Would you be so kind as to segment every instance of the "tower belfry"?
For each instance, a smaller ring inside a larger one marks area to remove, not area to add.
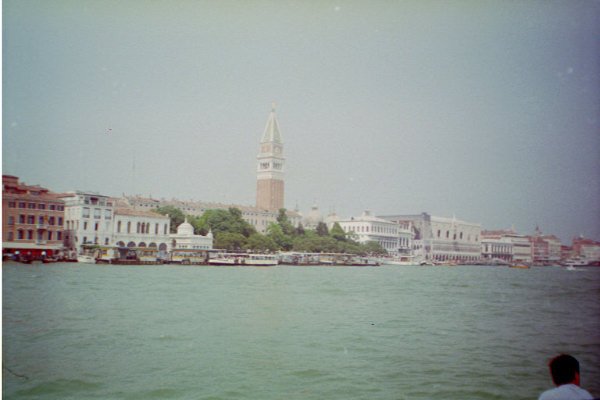
[[[283,144],[279,127],[275,112],[275,103],[273,103],[260,144],[260,149],[257,159],[257,181],[256,204],[258,208],[269,210],[277,210],[284,207],[284,169]]]

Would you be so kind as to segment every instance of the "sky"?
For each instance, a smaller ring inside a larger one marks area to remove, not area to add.
[[[298,208],[305,214],[316,204],[324,215],[334,211],[341,217],[359,216],[366,209],[376,215],[428,213],[482,224],[483,229],[513,229],[531,235],[536,226],[568,243],[576,235],[600,239],[600,1],[179,1],[3,0],[2,170],[30,184],[40,184],[54,191],[89,190],[112,196],[132,195],[254,205],[256,192],[256,167],[259,142],[274,101],[284,143],[286,208]]]

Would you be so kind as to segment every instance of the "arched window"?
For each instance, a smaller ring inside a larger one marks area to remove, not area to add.
[[[120,220],[119,220],[117,224],[117,233],[120,233],[121,231],[121,226],[122,224]]]
[[[131,223],[129,220],[127,223],[127,233],[130,233],[131,231]]]
[[[135,247],[135,243],[133,242],[129,242],[127,245],[128,248],[131,248]]]

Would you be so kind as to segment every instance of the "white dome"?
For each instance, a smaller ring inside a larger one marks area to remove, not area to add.
[[[187,217],[184,222],[177,227],[177,234],[180,235],[189,235],[189,236],[193,235],[194,231],[194,229],[192,225],[187,222]]]

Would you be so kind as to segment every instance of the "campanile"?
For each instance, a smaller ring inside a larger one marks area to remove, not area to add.
[[[275,112],[275,105],[274,102],[260,143],[260,149],[257,159],[257,178],[256,207],[267,210],[277,210],[284,207],[284,169],[283,144],[278,123]]]

